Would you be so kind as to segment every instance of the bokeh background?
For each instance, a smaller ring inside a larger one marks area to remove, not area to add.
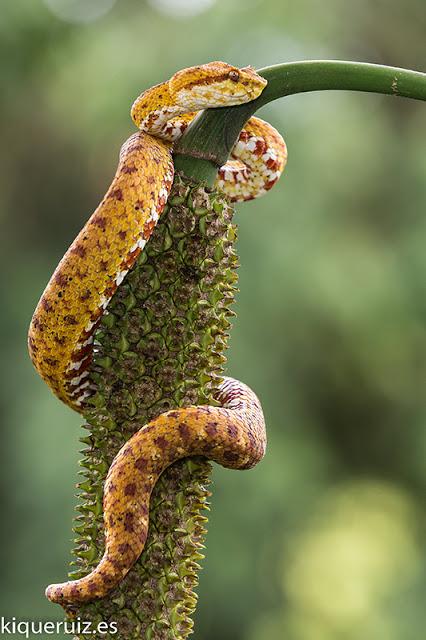
[[[261,466],[246,474],[215,469],[207,554],[199,588],[196,638],[217,640],[419,640],[425,633],[425,514],[421,498],[425,485],[426,241],[426,106],[414,101],[365,94],[328,92],[290,97],[267,107],[260,113],[283,133],[290,149],[287,174],[266,198],[239,207],[240,292],[229,354],[229,372],[254,386],[262,400],[269,429],[269,451]],[[359,0],[353,4],[342,0],[29,0],[2,1],[0,17],[0,105],[1,415],[1,615],[23,619],[60,619],[61,611],[43,598],[45,584],[64,578],[70,555],[80,418],[54,398],[33,370],[26,352],[26,329],[39,295],[62,254],[106,190],[116,166],[119,146],[134,131],[128,114],[132,101],[142,90],[171,76],[179,68],[216,59],[258,67],[295,59],[330,58],[362,60],[426,70],[425,0]]]

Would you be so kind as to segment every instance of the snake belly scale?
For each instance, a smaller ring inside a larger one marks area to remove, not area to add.
[[[222,62],[213,62],[177,72],[171,79],[144,92],[133,104],[131,115],[139,130],[123,144],[116,174],[104,198],[65,254],[51,278],[36,308],[30,326],[28,339],[30,356],[38,372],[57,396],[74,410],[83,412],[94,389],[90,378],[94,333],[114,293],[148,241],[165,206],[174,179],[173,146],[200,109],[241,104],[256,99],[267,83],[250,67],[239,69]],[[118,453],[109,470],[104,489],[105,553],[98,566],[87,576],[82,579],[49,586],[45,593],[51,601],[66,604],[85,602],[104,596],[126,575],[143,550],[148,530],[149,497],[156,481],[165,468],[180,458],[193,455],[203,455],[226,467],[242,469],[253,467],[263,456],[266,443],[264,419],[258,398],[245,384],[226,377],[216,393],[220,407],[194,406],[165,412],[140,429]],[[271,125],[253,116],[242,130],[227,163],[218,169],[216,184],[234,202],[249,200],[267,192],[279,178],[286,164],[287,152],[284,140]]]

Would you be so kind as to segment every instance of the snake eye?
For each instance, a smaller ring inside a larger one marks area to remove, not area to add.
[[[234,82],[238,82],[240,78],[240,75],[238,71],[233,70],[229,72],[228,76],[230,80]]]

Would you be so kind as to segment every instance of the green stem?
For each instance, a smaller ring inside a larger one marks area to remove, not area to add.
[[[426,101],[426,74],[410,70],[366,63],[341,61],[324,61],[318,60],[286,63],[260,69],[258,73],[268,80],[268,85],[260,96],[252,102],[235,107],[210,109],[200,113],[179,141],[175,148],[175,167],[192,178],[213,185],[217,172],[217,168],[225,162],[245,123],[259,108],[272,101],[285,96],[299,93],[323,90],[350,90],[386,94]]]

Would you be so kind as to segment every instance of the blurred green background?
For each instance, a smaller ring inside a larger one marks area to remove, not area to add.
[[[267,107],[259,114],[281,130],[289,146],[289,164],[284,177],[266,198],[238,207],[240,287],[227,371],[254,386],[263,403],[269,431],[268,457],[254,471],[240,474],[216,468],[207,554],[201,578],[196,637],[205,640],[416,640],[424,637],[426,580],[424,546],[425,518],[422,501],[425,478],[426,240],[426,106],[419,102],[365,94],[327,92],[290,97]],[[328,58],[363,60],[426,70],[426,14],[424,0],[360,0],[354,4],[343,0],[149,0],[2,0],[0,14],[0,101],[1,339],[1,559],[0,614],[25,619],[61,619],[61,610],[44,600],[44,585],[65,577],[70,548],[81,419],[54,398],[32,368],[26,350],[26,329],[39,295],[62,254],[104,194],[114,172],[121,142],[133,132],[128,109],[140,91],[171,76],[177,69],[215,59],[257,67],[295,59]]]

